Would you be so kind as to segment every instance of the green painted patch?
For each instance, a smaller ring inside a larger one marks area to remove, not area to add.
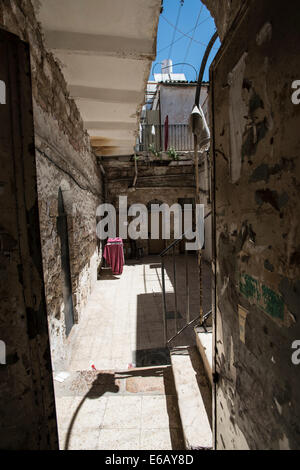
[[[240,276],[240,280],[239,285],[240,292],[250,303],[255,304],[262,310],[273,318],[284,319],[284,302],[282,296],[274,291],[266,285],[262,285],[259,281],[246,273],[242,273]]]
[[[265,285],[262,285],[262,304],[261,306],[264,311],[270,315],[275,318],[280,318],[282,321],[284,318],[284,305],[283,298],[278,294]]]
[[[240,285],[239,283],[240,288],[240,292],[249,300],[258,301],[260,298],[259,285],[258,281],[251,276],[247,274],[243,273],[242,275],[241,273]]]

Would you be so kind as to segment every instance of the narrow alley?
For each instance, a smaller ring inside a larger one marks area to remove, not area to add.
[[[130,261],[125,264],[122,275],[113,275],[110,268],[103,268],[83,313],[84,320],[75,327],[70,338],[72,342],[72,352],[67,370],[54,372],[55,397],[57,409],[59,437],[61,448],[90,449],[153,449],[170,450],[185,449],[173,375],[170,363],[169,349],[165,347],[163,332],[163,318],[160,256],[154,256]],[[185,257],[179,254],[176,258],[178,294],[178,328],[186,325],[182,314],[186,309],[185,278]],[[168,338],[174,335],[174,282],[171,258],[166,262],[166,284],[168,319]],[[188,265],[191,278],[190,314],[192,319],[197,318],[199,306],[197,263],[195,256],[189,255]],[[173,341],[172,346],[196,345],[196,336],[192,325]],[[210,287],[211,277],[210,266],[206,263],[204,273],[205,296],[204,303],[206,310],[211,309]],[[202,376],[201,380],[209,396],[209,389],[203,366],[200,365]]]
[[[299,243],[300,183],[300,11],[298,1],[258,0],[0,0],[0,450],[98,450],[100,465],[115,452],[131,451],[133,455],[158,455],[190,457],[194,465],[203,465],[203,455],[216,456],[219,450],[300,450],[300,310],[300,247]]]
[[[89,370],[93,363],[98,370],[126,370],[130,364],[141,366],[162,365],[160,354],[165,355],[162,302],[161,271],[160,257],[151,256],[138,261],[130,260],[125,264],[122,276],[113,275],[110,268],[105,268],[100,271],[100,275],[83,313],[83,321],[74,327],[72,342],[72,351],[68,370]],[[176,260],[178,275],[177,279],[178,291],[178,318],[179,328],[185,325],[186,298],[185,287],[185,263],[184,256],[179,255]],[[172,262],[168,259],[166,284],[168,320],[168,338],[172,337],[175,330]],[[191,286],[190,311],[191,319],[196,318],[199,311],[199,295],[197,287],[198,280],[196,258],[190,255],[189,264],[189,269],[191,277]],[[211,308],[210,287],[210,268],[206,265],[205,280],[205,312]],[[195,344],[193,332],[189,328],[175,340],[175,345]]]

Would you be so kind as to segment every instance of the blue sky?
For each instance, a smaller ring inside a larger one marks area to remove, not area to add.
[[[214,21],[207,9],[200,0],[184,0],[183,6],[180,7],[180,0],[164,0],[163,5],[163,11],[160,17],[159,22],[157,42],[157,55],[156,59],[153,63],[149,79],[153,81],[153,67],[155,73],[160,73],[160,65],[155,65],[156,63],[168,58],[172,59],[173,64],[184,62],[191,64],[196,70],[198,75],[203,55],[207,44],[216,29]],[[190,66],[184,65],[179,65],[172,68],[174,73],[185,73],[187,80],[196,80],[196,75],[195,70]],[[210,64],[220,46],[219,38],[213,48],[210,55],[205,72],[204,80],[208,81],[208,72]],[[180,8],[180,14],[177,25],[177,32],[175,28],[178,16]],[[176,42],[170,47],[172,40]],[[185,33],[188,37],[181,33]],[[193,38],[192,42],[190,38]]]

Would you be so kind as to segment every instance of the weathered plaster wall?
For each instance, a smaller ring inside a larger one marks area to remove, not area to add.
[[[65,80],[55,57],[45,49],[42,33],[36,20],[34,11],[30,0],[15,1],[11,0],[0,3],[0,26],[14,33],[29,43],[30,47],[33,100],[39,205],[43,261],[53,363],[55,368],[63,368],[68,360],[68,345],[71,341],[72,331],[69,340],[65,335],[63,291],[63,280],[60,255],[60,242],[57,232],[58,188],[62,189],[68,221],[73,300],[76,322],[80,321],[80,313],[87,300],[89,293],[96,278],[99,258],[95,229],[96,225],[96,208],[101,199],[102,193],[101,182],[95,158],[92,153],[88,136],[83,127],[82,119],[74,101],[70,99]]]
[[[196,85],[180,85],[176,86],[174,85],[160,84],[160,99],[161,121],[162,125],[164,123],[167,115],[168,115],[169,125],[176,124],[188,124],[189,118],[195,101]],[[204,85],[201,90],[200,101],[201,106],[206,100],[208,92],[208,87]]]
[[[219,35],[221,42],[224,38],[226,33],[229,29],[232,23],[240,9],[246,3],[245,0],[203,0],[203,2],[210,11],[215,21],[216,25]]]
[[[299,240],[299,173],[299,144],[300,108],[291,101],[292,81],[299,78],[299,12],[290,2],[282,8],[282,1],[248,2],[249,10],[240,20],[234,34],[223,45],[211,69],[214,131],[216,245],[216,371],[220,374],[216,389],[216,415],[217,449],[300,449],[300,408],[299,397],[300,383],[299,366],[292,364],[292,342],[300,339],[299,307],[300,303]]]

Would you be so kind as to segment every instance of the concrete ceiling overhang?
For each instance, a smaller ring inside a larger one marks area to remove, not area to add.
[[[60,62],[71,95],[76,101],[96,154],[101,155],[125,155],[132,154],[135,145],[140,111],[143,104],[151,63],[155,59],[157,28],[162,0],[34,0],[38,18],[42,25],[47,47],[51,50]]]

